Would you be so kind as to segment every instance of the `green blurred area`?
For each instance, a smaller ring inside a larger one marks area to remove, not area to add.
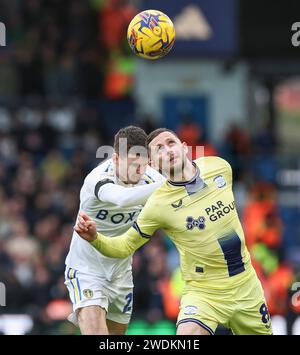
[[[165,320],[159,321],[153,324],[151,324],[145,321],[141,320],[133,320],[130,324],[128,329],[126,333],[126,335],[175,335],[176,333],[176,328],[175,323],[171,322],[172,321]]]
[[[176,335],[176,326],[174,322],[167,320],[162,320],[151,324],[146,321],[137,319],[131,321],[127,330],[126,335]],[[48,326],[43,326],[40,324],[36,324],[29,334],[36,335],[81,335],[80,330],[68,321],[58,321],[46,325]]]

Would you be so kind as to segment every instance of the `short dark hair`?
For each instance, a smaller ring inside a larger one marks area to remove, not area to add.
[[[174,136],[178,138],[177,134],[172,130],[165,128],[159,128],[155,130],[150,133],[147,138],[147,146],[159,135],[164,132],[169,132],[173,134]]]
[[[129,126],[119,130],[116,134],[114,138],[114,149],[117,154],[120,154],[120,139],[122,138],[127,139],[127,153],[132,147],[136,146],[140,146],[146,148],[147,148],[147,135],[143,129],[139,127],[133,126]]]

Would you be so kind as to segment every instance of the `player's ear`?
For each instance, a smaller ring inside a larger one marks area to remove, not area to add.
[[[112,159],[114,164],[117,165],[119,160],[119,157],[117,153],[113,153],[112,155]]]
[[[149,167],[150,165],[153,169],[158,170],[158,166],[155,158],[155,152],[154,147],[150,146],[148,146],[148,161]]]
[[[158,165],[156,159],[150,154],[149,153],[148,164],[149,166],[156,170],[158,170]]]
[[[188,154],[188,146],[186,142],[182,142],[182,146],[183,146],[184,153]]]

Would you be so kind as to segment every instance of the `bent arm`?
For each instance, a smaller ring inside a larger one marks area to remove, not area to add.
[[[116,237],[107,237],[97,232],[97,238],[93,241],[89,243],[97,250],[102,254],[108,257],[115,258],[126,258],[133,254],[136,250],[149,241],[150,237],[145,235],[141,236],[135,228],[139,228],[134,226],[130,228],[127,232],[120,236]]]
[[[147,202],[137,220],[129,230],[121,236],[115,237],[106,237],[99,233],[94,241],[90,242],[99,252],[106,256],[114,258],[125,258],[131,255],[139,248],[150,240],[155,231],[163,226],[160,220],[160,212],[153,194]]]
[[[97,196],[101,201],[105,202],[112,203],[120,207],[130,207],[140,205],[144,205],[153,192],[162,185],[162,181],[158,181],[160,182],[152,183],[147,185],[132,187],[125,187],[111,183],[107,183],[100,188]]]

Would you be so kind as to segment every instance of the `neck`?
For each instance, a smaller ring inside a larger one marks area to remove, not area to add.
[[[191,180],[195,175],[197,170],[196,168],[190,160],[187,160],[186,163],[185,163],[182,171],[181,174],[177,174],[179,175],[176,179],[176,174],[172,175],[171,175],[167,178],[171,181],[176,182],[186,182]]]
[[[123,180],[121,176],[120,175],[119,168],[118,164],[117,164],[113,161],[114,168],[115,174],[115,175],[119,181],[126,185],[130,183],[126,180]]]

